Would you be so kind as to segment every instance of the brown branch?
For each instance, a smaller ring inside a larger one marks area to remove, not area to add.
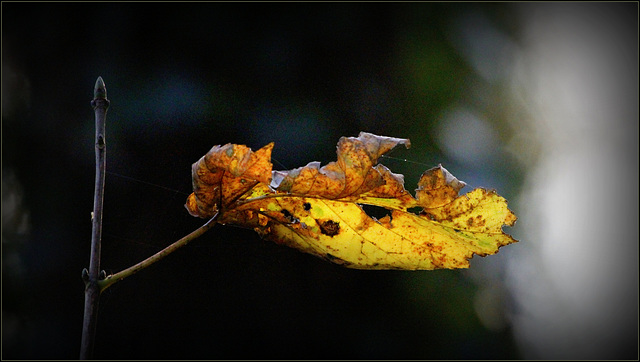
[[[115,274],[110,275],[101,280],[98,281],[98,285],[101,293],[103,291],[113,284],[127,277],[132,275],[145,268],[162,259],[176,250],[203,234],[208,230],[215,225],[217,221],[218,213],[216,213],[213,217],[200,227],[167,247],[146,259],[130,267]]]
[[[99,302],[100,290],[98,283],[100,275],[100,259],[104,189],[106,165],[106,147],[105,128],[106,114],[110,103],[107,97],[105,84],[102,78],[98,77],[94,89],[94,98],[91,103],[95,113],[95,119],[96,133],[95,137],[96,171],[94,195],[94,208],[92,214],[92,232],[91,249],[89,270],[84,269],[82,275],[85,285],[85,298],[84,315],[80,359],[88,359],[92,358],[97,322],[97,311]]]

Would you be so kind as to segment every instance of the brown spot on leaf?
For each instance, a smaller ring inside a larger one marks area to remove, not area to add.
[[[485,225],[486,221],[482,216],[483,215],[476,215],[478,216],[468,218],[466,222],[466,224],[468,228],[477,227],[482,227]]]
[[[334,236],[338,234],[340,230],[340,227],[339,222],[336,222],[332,220],[316,220],[321,229],[321,233],[330,236]]]
[[[386,216],[378,220],[379,223],[388,229],[389,229],[392,227],[391,222],[391,217],[388,215],[386,215]]]

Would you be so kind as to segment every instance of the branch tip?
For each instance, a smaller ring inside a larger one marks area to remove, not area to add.
[[[107,95],[106,88],[105,84],[101,76],[99,76],[96,81],[94,88],[94,100],[101,99],[107,99]]]

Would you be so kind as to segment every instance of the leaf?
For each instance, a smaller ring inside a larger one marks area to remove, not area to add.
[[[500,247],[517,241],[501,230],[504,225],[513,226],[517,218],[507,207],[506,200],[493,191],[478,188],[464,195],[458,193],[465,185],[440,165],[424,172],[419,180],[415,199],[404,187],[403,175],[393,173],[385,166],[377,163],[380,156],[399,145],[410,147],[410,140],[379,136],[363,132],[357,137],[342,137],[337,144],[337,160],[321,167],[319,162],[312,162],[303,167],[287,171],[273,171],[270,160],[273,142],[255,152],[246,146],[229,144],[214,147],[192,167],[193,191],[185,205],[191,215],[208,219],[219,212],[219,223],[236,225],[253,229],[263,237],[282,245],[286,245],[348,267],[362,269],[398,269],[417,270],[469,268],[469,259],[475,254],[483,256],[497,253]],[[378,219],[367,214],[362,205],[370,205],[386,209],[390,214]]]

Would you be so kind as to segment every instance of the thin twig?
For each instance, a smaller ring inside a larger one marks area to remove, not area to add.
[[[130,267],[115,274],[110,275],[103,279],[98,281],[98,285],[101,293],[103,291],[113,284],[127,277],[132,275],[141,270],[160,260],[191,241],[204,233],[216,224],[216,221],[219,214],[215,214],[212,218],[208,220],[205,224],[152,256]]]
[[[85,304],[80,359],[88,359],[92,357],[95,337],[100,290],[98,283],[100,272],[100,259],[102,224],[103,204],[106,163],[106,147],[105,128],[106,114],[110,103],[107,97],[105,84],[102,78],[98,77],[94,87],[94,99],[90,102],[95,112],[95,119],[96,133],[95,137],[96,171],[94,197],[94,208],[92,214],[92,232],[91,249],[89,270],[84,269],[82,275],[85,285]]]

